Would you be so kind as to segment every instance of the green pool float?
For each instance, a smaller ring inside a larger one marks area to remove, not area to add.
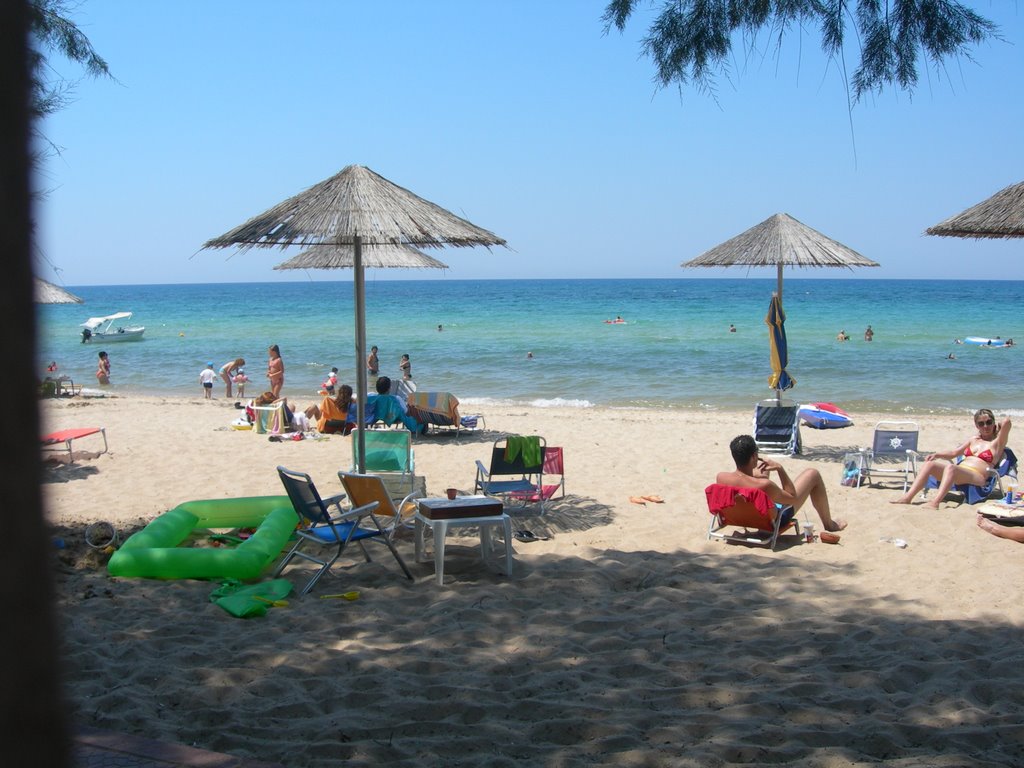
[[[241,580],[257,579],[280,554],[298,523],[298,518],[287,495],[224,499],[198,500],[183,503],[156,518],[143,529],[128,538],[108,561],[108,572],[114,576],[165,579],[202,579],[233,578]],[[178,546],[197,529],[232,529],[241,527],[256,528],[255,533],[235,548],[199,548]]]

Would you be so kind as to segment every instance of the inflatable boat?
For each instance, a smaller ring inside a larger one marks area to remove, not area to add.
[[[964,339],[964,343],[970,345],[993,347],[1001,347],[1006,346],[1006,341],[999,338],[990,338],[969,336]]]
[[[853,423],[849,416],[836,407],[829,403],[803,404],[799,410],[799,417],[804,424],[810,427],[818,429],[831,429],[851,426]],[[821,406],[832,406],[827,408]]]

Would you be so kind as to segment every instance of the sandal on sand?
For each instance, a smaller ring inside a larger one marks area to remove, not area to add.
[[[551,537],[539,537],[531,531],[523,529],[525,530],[516,530],[513,535],[515,539],[524,542],[532,542],[544,540],[547,540]]]
[[[664,499],[659,496],[655,495],[646,495],[641,498],[654,503],[664,503]]]
[[[642,497],[633,496],[628,498],[631,503],[642,505],[646,505],[646,500]]]

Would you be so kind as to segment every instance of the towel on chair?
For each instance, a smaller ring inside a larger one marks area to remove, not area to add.
[[[756,488],[750,488],[729,486],[716,483],[708,486],[705,490],[709,512],[716,515],[722,510],[734,505],[734,499],[737,494],[742,496],[752,503],[760,514],[764,516],[766,520],[771,521],[771,512],[776,506],[763,490]]]
[[[540,439],[536,436],[509,436],[506,441],[505,460],[509,462],[514,461],[521,453],[524,467],[541,466],[541,456]]]

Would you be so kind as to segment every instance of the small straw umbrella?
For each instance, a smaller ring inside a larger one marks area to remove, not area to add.
[[[755,226],[709,250],[697,258],[681,263],[682,267],[774,266],[777,270],[777,284],[778,312],[783,323],[785,316],[782,310],[783,282],[783,270],[785,266],[810,267],[876,267],[880,265],[846,246],[803,224],[786,213],[777,213]],[[773,369],[772,385],[776,392],[777,403],[781,401],[781,390],[789,387],[778,387],[779,380],[795,383],[787,373],[784,377],[774,375],[785,372],[785,359],[777,371],[775,367],[778,342],[772,321],[765,319],[771,330]],[[780,338],[785,348],[784,330]],[[781,352],[788,357],[788,349]]]
[[[362,258],[364,268],[426,268],[449,269],[448,265],[410,246],[404,245],[380,245],[366,248]],[[330,269],[355,268],[354,246],[317,245],[272,268],[278,270],[305,269]]]
[[[369,254],[381,246],[416,246],[437,247],[506,246],[504,239],[416,195],[362,166],[349,165],[335,175],[290,198],[228,232],[205,243],[203,249],[237,247],[242,251],[255,247],[279,247],[317,245],[351,247],[354,274],[357,414],[358,424],[363,425],[367,390],[365,359],[365,305],[363,249]],[[364,471],[364,434],[362,428],[358,432],[358,471]]]
[[[1024,181],[1007,187],[981,202],[927,229],[926,234],[935,236],[973,238],[1017,238],[1024,237]]]
[[[44,304],[61,304],[84,303],[83,299],[58,286],[40,278],[35,277],[35,303]]]

